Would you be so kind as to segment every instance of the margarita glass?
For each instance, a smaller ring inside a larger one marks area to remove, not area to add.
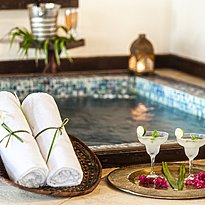
[[[149,155],[151,159],[151,170],[148,176],[147,177],[151,178],[155,178],[159,177],[155,174],[154,169],[154,164],[156,155],[159,153],[161,144],[165,143],[167,141],[168,137],[169,134],[166,132],[158,131],[154,130],[156,131],[145,131],[147,132],[143,135],[141,135],[137,133],[139,141],[146,146],[146,151]],[[157,136],[153,137],[154,136],[153,134],[157,132],[158,133]]]
[[[205,135],[201,134],[193,133],[184,133],[183,137],[176,137],[179,144],[184,147],[185,153],[189,160],[189,174],[186,180],[193,179],[194,177],[193,173],[192,172],[192,163],[194,159],[198,154],[199,152],[199,148],[204,145],[205,145]]]

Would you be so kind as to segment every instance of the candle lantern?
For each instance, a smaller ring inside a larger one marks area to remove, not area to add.
[[[145,34],[140,34],[137,40],[135,40],[132,44],[130,48],[130,52],[131,52],[129,60],[129,70],[137,74],[144,74],[153,73],[154,71],[154,50],[152,45],[148,39],[147,41]]]

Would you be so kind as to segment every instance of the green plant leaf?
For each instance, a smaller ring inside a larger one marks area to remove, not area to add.
[[[9,135],[5,148],[7,148],[11,138],[11,135]]]
[[[54,49],[55,59],[58,66],[60,65],[60,61],[59,50],[59,39],[58,38],[54,40]]]
[[[159,137],[158,131],[156,130],[154,130],[152,135],[151,140],[153,140],[157,138],[158,137]]]
[[[38,59],[39,49],[35,47],[35,63],[38,67],[38,61],[39,63]]]
[[[36,41],[35,44],[35,63],[38,67],[39,57],[39,52],[40,42]]]
[[[54,144],[55,141],[58,133],[59,132],[61,136],[62,134],[62,130],[64,127],[69,121],[69,119],[67,118],[65,118],[60,126],[61,127],[49,127],[44,129],[38,133],[35,137],[36,140],[38,136],[39,136],[44,132],[48,130],[56,129],[55,130],[55,132],[51,143],[50,146],[47,157],[46,162],[47,164],[50,157]]]
[[[45,56],[45,63],[47,66],[48,62],[48,50],[49,46],[48,48],[49,44],[49,39],[46,39],[43,43],[43,49]]]
[[[180,165],[179,175],[177,183],[178,185],[178,190],[183,190],[184,184],[185,174],[186,170],[185,172],[185,166],[184,165]]]
[[[162,169],[165,176],[170,185],[174,190],[178,190],[178,185],[175,179],[171,173],[166,162],[162,162]]]
[[[72,41],[76,41],[75,37],[71,35],[70,36],[70,43]]]
[[[11,49],[16,38],[17,35],[18,37],[18,33],[14,32],[16,33],[13,33],[10,41],[10,49]]]
[[[54,134],[54,136],[51,143],[47,157],[46,161],[46,165],[47,164],[51,154],[51,152],[53,148],[55,140],[56,140],[57,134],[59,130],[57,128]]]
[[[9,134],[6,135],[0,142],[0,143],[4,142],[2,141],[8,137],[8,139],[5,147],[7,148],[11,138],[13,136],[22,143],[24,142],[22,138],[17,135],[16,133],[23,133],[21,132],[26,133],[30,134],[29,133],[29,132],[25,130],[21,130],[13,131],[6,125],[8,124],[2,123],[1,125]]]
[[[191,140],[195,141],[198,140],[203,139],[197,136],[191,136]]]
[[[35,39],[31,33],[25,28],[23,28],[15,27],[10,30],[8,34],[10,37],[10,49],[13,45],[14,41],[18,39],[21,43],[20,42],[20,47],[18,51],[19,55],[21,55],[27,57],[29,53],[28,52],[30,48],[35,48],[35,63],[38,64],[39,57],[39,53],[43,52],[45,56],[45,64],[48,64],[49,58],[48,53],[49,49],[49,45],[52,44],[53,47],[55,60],[58,66],[60,65],[60,51],[64,52],[67,58],[70,62],[73,62],[71,57],[70,57],[66,48],[66,44],[76,40],[75,39],[71,34],[69,37],[65,36],[57,36],[52,39],[47,39],[43,42]],[[63,30],[67,35],[68,31],[65,26],[58,26],[58,29],[63,29]]]
[[[39,132],[35,137],[36,140],[43,132],[44,132],[48,130],[53,130],[54,129],[55,130],[59,128],[57,127],[49,127],[47,128],[46,128]]]
[[[0,140],[0,142],[1,144],[4,140],[5,139],[11,135],[9,134],[8,134]]]
[[[67,34],[68,34],[68,30],[65,26],[61,25],[57,26],[57,32],[60,28],[61,29]]]
[[[60,44],[60,48],[64,54],[65,54],[69,62],[73,62],[72,58],[70,57],[67,51],[67,49],[65,45],[65,43],[66,43],[64,39],[61,39]]]

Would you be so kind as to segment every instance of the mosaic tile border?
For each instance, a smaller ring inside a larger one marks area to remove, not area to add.
[[[113,98],[135,98],[137,94],[141,95],[152,100],[197,116],[205,118],[205,89],[200,87],[178,81],[171,79],[161,77],[156,75],[144,77],[121,75],[111,75],[75,76],[58,75],[56,76],[15,76],[15,81],[12,76],[8,77],[0,77],[0,90],[4,90],[16,92],[20,99],[24,99],[29,94],[33,92],[46,92],[57,98],[64,98],[82,96],[92,96],[96,98],[112,99]]]
[[[108,98],[112,99],[113,98],[130,98],[136,96],[135,83],[135,78],[127,76],[95,76],[89,77],[81,76],[77,77],[57,76],[42,76],[38,77],[34,76],[32,77],[19,77],[14,80],[10,77],[11,78],[0,78],[0,90],[4,90],[14,92],[16,92],[20,99],[24,99],[27,95],[33,92],[46,92],[57,98],[64,98],[82,96],[92,96],[96,98],[104,98],[104,99]]]
[[[162,80],[163,79],[154,77],[152,80],[149,76],[148,78],[143,78],[137,77],[136,80],[136,89],[138,94],[157,102],[161,103],[170,107],[176,108],[190,114],[196,115],[196,116],[205,118],[205,93],[203,89],[196,86],[192,86],[189,84],[171,80],[162,81]],[[195,93],[193,94],[190,93]]]

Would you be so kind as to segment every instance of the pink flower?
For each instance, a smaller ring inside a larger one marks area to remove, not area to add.
[[[189,180],[191,179],[185,181],[186,186],[187,185],[194,185],[194,180]]]
[[[195,180],[194,183],[194,185],[197,189],[204,188],[205,184],[205,181],[201,180]]]
[[[142,176],[139,176],[140,184],[142,184],[149,185],[154,183],[154,178],[149,178],[144,175],[140,175]]]
[[[155,188],[159,188],[158,189],[162,188],[167,189],[168,188],[168,184],[166,180],[165,179],[161,177],[157,177],[154,182],[154,184]]]
[[[168,184],[166,180],[162,177],[157,177],[156,179],[154,178],[149,178],[144,175],[143,175],[139,176],[139,178],[140,184],[147,185],[155,184],[154,185],[154,186],[156,189],[160,189],[161,188],[166,189],[168,188]]]
[[[205,173],[201,172],[199,173],[194,175],[194,179],[190,180],[186,180],[185,184],[188,185],[192,185],[196,188],[198,189],[205,188]]]
[[[194,177],[194,179],[202,180],[205,181],[205,174],[202,172],[198,173],[200,174],[195,174]]]

